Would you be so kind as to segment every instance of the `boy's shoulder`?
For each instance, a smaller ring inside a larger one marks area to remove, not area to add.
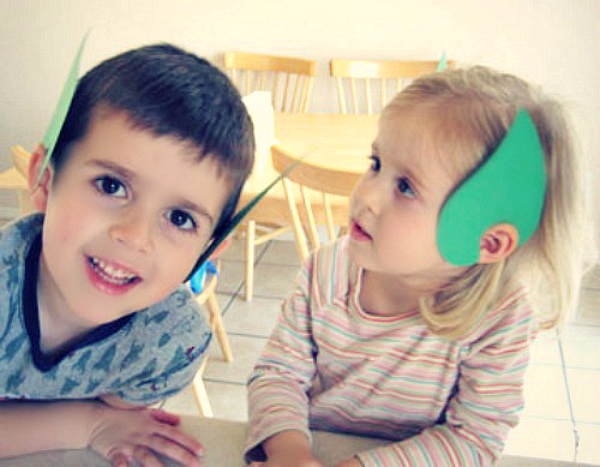
[[[14,258],[15,254],[20,255],[24,255],[36,236],[41,232],[44,218],[43,213],[33,213],[9,223],[0,230],[0,261],[2,264],[6,262],[7,258]]]
[[[8,323],[12,322],[20,307],[19,303],[25,275],[26,256],[35,239],[41,231],[43,222],[43,214],[37,213],[19,219],[8,224],[0,230],[0,338],[4,336]]]
[[[136,313],[132,325],[135,329],[136,333],[164,334],[197,336],[199,332],[202,333],[210,332],[210,327],[201,311],[199,306],[192,293],[187,286],[182,285],[164,299],[158,303]],[[164,343],[168,336],[164,336],[159,341]]]
[[[119,388],[114,392],[119,396],[129,401],[146,403],[174,394],[190,383],[200,364],[211,338],[210,326],[191,292],[186,286],[182,285],[162,301],[135,314],[120,340],[114,361],[120,361],[118,379],[136,381],[134,385],[129,384]],[[145,369],[154,368],[145,375],[139,375],[139,367],[142,362]]]

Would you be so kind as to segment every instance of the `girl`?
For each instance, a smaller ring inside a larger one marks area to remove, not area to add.
[[[371,157],[372,165],[356,187],[351,200],[350,234],[314,253],[297,278],[295,287],[284,303],[279,322],[249,381],[250,430],[246,458],[257,466],[321,466],[310,454],[310,428],[392,439],[385,447],[359,453],[340,466],[456,465],[488,465],[499,459],[508,431],[517,424],[523,404],[523,378],[529,356],[529,346],[537,329],[556,326],[575,305],[581,270],[584,219],[580,171],[559,106],[516,77],[477,67],[466,70],[449,70],[416,80],[383,109]],[[533,303],[542,313],[534,317]]]

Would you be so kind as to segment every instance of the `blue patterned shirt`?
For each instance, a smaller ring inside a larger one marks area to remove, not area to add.
[[[47,356],[40,349],[36,286],[41,246],[43,215],[38,213],[21,219],[0,231],[0,399],[54,400],[61,399],[88,399],[111,393],[132,403],[151,404],[178,392],[191,382],[201,362],[211,338],[210,328],[188,288],[182,285],[164,300],[150,307],[94,329],[59,355]]]

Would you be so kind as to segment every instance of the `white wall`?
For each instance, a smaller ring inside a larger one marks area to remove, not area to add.
[[[8,147],[17,142],[31,148],[42,137],[79,41],[88,29],[92,31],[82,63],[83,72],[106,57],[129,48],[156,41],[170,41],[216,61],[225,50],[243,50],[315,58],[320,61],[320,78],[316,85],[312,109],[319,111],[335,110],[335,93],[327,73],[327,60],[333,57],[395,59],[438,59],[443,51],[460,63],[480,63],[513,73],[542,86],[565,103],[574,122],[580,149],[591,160],[590,179],[595,189],[594,199],[600,198],[600,162],[597,157],[600,146],[600,59],[600,0],[334,0],[61,0],[0,0],[0,168],[8,167]],[[597,225],[600,233],[600,208],[596,206]]]

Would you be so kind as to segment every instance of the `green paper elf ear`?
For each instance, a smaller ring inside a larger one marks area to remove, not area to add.
[[[444,51],[439,61],[437,66],[436,71],[442,71],[446,69],[447,67],[447,61],[446,52]]]
[[[64,85],[59,99],[51,121],[47,129],[43,142],[47,152],[36,183],[36,188],[39,183],[50,161],[61,130],[65,120],[77,86],[80,60],[83,50],[89,34],[89,31],[82,40],[75,58],[72,64],[66,81]]]
[[[478,263],[480,255],[480,239],[484,232],[492,226],[502,223],[512,224],[518,231],[518,245],[524,244],[536,231],[542,214],[546,187],[546,179],[543,149],[536,128],[527,111],[520,109],[510,129],[494,153],[450,195],[441,209],[437,234],[437,242],[440,253],[447,262],[457,266],[468,266]]]

